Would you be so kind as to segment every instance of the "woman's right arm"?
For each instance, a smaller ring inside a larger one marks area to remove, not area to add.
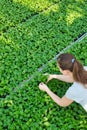
[[[48,82],[53,79],[57,79],[65,82],[72,83],[74,82],[73,78],[69,77],[71,76],[63,75],[58,75],[54,74],[52,75],[50,74],[47,81]]]

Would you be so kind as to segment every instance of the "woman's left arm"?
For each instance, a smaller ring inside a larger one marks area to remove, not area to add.
[[[40,89],[46,92],[47,92],[47,93],[54,101],[56,103],[60,106],[65,107],[70,105],[73,101],[74,100],[68,99],[68,98],[64,96],[61,98],[55,94],[48,88],[46,84],[42,83],[40,83],[39,86]]]

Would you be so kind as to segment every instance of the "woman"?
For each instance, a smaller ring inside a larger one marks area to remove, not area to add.
[[[59,69],[62,74],[63,75],[49,75],[48,81],[47,82],[54,78],[63,81],[71,83],[73,83],[71,87],[66,91],[65,95],[61,98],[53,93],[47,86],[46,84],[42,83],[39,84],[39,89],[43,90],[43,91],[47,92],[47,93],[58,105],[63,107],[68,106],[74,101],[80,104],[86,111],[87,113],[87,70],[86,72],[87,68],[87,67],[83,67],[81,63],[78,61],[76,59],[72,54],[64,53],[65,54],[61,54],[57,59],[57,62]]]

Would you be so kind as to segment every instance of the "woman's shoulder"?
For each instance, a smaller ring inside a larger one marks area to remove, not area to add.
[[[82,84],[78,82],[74,82],[68,89],[66,93],[66,95],[69,94],[69,95],[78,96],[86,94],[87,96],[87,90]]]
[[[74,91],[74,88],[77,92],[80,91],[86,91],[87,94],[87,83],[85,86],[81,83],[77,82],[74,82],[71,87]]]

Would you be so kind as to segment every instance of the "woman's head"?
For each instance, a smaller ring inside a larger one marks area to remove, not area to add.
[[[62,54],[57,58],[58,66],[63,70],[68,70],[72,72],[73,70],[74,63],[76,62],[76,58],[71,54],[66,53]]]
[[[87,84],[87,71],[85,71],[82,64],[77,60],[76,59],[72,54],[66,53],[61,54],[57,59],[57,62],[61,72],[64,74],[65,70],[66,72],[70,71],[68,72],[72,73],[74,80],[81,83],[86,84]]]

